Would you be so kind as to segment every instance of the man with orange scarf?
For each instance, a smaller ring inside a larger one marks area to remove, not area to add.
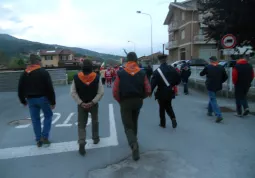
[[[219,107],[217,103],[216,94],[218,91],[222,90],[222,85],[228,78],[228,77],[225,70],[223,66],[218,65],[218,61],[216,57],[214,56],[210,57],[210,63],[209,65],[208,65],[201,71],[200,76],[206,76],[206,85],[208,92],[209,99],[208,110],[208,116],[212,116],[213,111],[217,117],[216,122],[218,123],[222,121],[223,119],[222,114]]]
[[[98,103],[101,99],[103,97],[104,91],[103,85],[99,75],[92,71],[93,65],[90,59],[85,59],[83,62],[82,72],[80,72],[76,75],[74,77],[71,88],[71,95],[78,105],[78,133],[79,141],[78,139],[79,147],[79,152],[83,157],[86,153],[85,148],[86,143],[85,138],[86,140],[86,127],[88,119],[88,114],[91,113],[92,121],[92,136],[93,142],[94,144],[98,144],[100,140],[99,137],[99,133],[98,110]]]
[[[132,156],[135,161],[139,160],[140,158],[139,148],[137,139],[138,121],[139,113],[141,108],[143,104],[143,100],[150,95],[151,89],[149,81],[146,75],[145,71],[140,69],[137,63],[137,56],[135,52],[130,52],[127,56],[127,61],[128,61],[123,70],[119,70],[117,74],[113,89],[113,95],[115,99],[119,102],[121,110],[121,116],[128,142],[132,150]]]
[[[53,114],[52,109],[54,109],[56,103],[55,98],[55,94],[50,75],[45,69],[41,68],[40,63],[41,60],[39,56],[32,54],[29,59],[30,65],[28,65],[26,69],[22,74],[19,81],[18,90],[18,94],[20,101],[24,106],[28,105],[35,135],[38,148],[44,145],[45,146],[50,146],[50,141],[48,140],[52,122],[52,118]],[[42,110],[44,115],[44,122],[43,124],[44,126],[42,131],[41,125],[40,110]]]

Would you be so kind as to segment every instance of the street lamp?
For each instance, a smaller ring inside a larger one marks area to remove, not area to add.
[[[135,43],[132,41],[128,41],[128,43],[133,43],[134,47],[134,52],[136,52],[136,50]]]
[[[140,11],[137,11],[138,14],[141,14],[146,15],[150,17],[151,25],[151,54],[153,54],[153,43],[152,30],[152,16],[150,14],[144,13]]]

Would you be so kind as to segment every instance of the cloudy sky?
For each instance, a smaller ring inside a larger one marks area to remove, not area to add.
[[[124,55],[123,48],[127,49],[127,51],[132,51],[134,47],[133,43],[128,43],[128,40],[135,42],[136,50],[139,56],[150,54],[150,20],[149,16],[135,13],[140,9],[142,12],[151,14],[153,19],[153,52],[162,51],[162,44],[167,42],[168,39],[167,26],[162,25],[168,12],[168,6],[171,0],[43,0],[0,0],[0,33],[6,33],[19,38],[45,43],[62,45],[80,47],[92,50],[111,54]]]

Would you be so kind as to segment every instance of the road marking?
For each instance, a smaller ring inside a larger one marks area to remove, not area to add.
[[[56,117],[52,122],[52,126],[54,124],[60,119],[61,115],[60,113],[54,113],[52,114],[57,116]]]
[[[74,151],[78,151],[78,146],[77,141],[68,141],[70,142],[52,143],[50,147],[44,148],[39,148],[34,145],[18,147],[6,148],[0,149],[0,158],[1,160],[8,159],[19,158],[33,156],[46,155],[58,153]],[[117,146],[118,144],[116,125],[114,115],[114,111],[113,104],[109,104],[109,114],[110,136],[105,138],[101,138],[99,144],[95,145],[93,144],[93,140],[91,139],[87,140],[86,150],[87,149],[91,149],[107,147],[113,146]]]
[[[72,124],[68,124],[68,122],[71,120],[72,116],[76,113],[73,112],[71,113],[70,113],[66,120],[65,120],[63,124],[57,124],[56,127],[68,127],[72,126]]]

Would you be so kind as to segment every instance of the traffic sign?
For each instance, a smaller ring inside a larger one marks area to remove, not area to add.
[[[231,34],[228,34],[226,35],[222,38],[221,43],[223,47],[223,48],[228,49],[234,48],[235,47],[237,42],[236,41],[236,37],[235,36]]]

